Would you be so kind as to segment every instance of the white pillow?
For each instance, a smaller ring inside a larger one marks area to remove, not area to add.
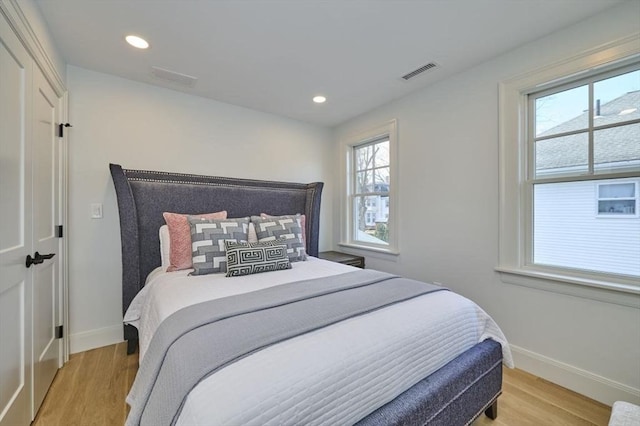
[[[160,227],[159,232],[160,245],[161,257],[161,266],[163,271],[166,271],[169,266],[171,265],[170,260],[170,238],[168,226],[165,224]]]

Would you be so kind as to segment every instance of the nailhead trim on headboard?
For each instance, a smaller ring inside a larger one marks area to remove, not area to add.
[[[123,312],[127,309],[133,298],[142,289],[147,274],[160,264],[158,229],[164,222],[162,211],[205,213],[211,211],[228,210],[225,205],[232,207],[239,215],[246,216],[266,212],[272,214],[304,213],[306,217],[307,253],[317,257],[318,250],[320,201],[323,183],[317,182],[307,184],[232,178],[168,172],[126,169],[116,164],[109,165],[116,192],[120,221],[123,274]],[[281,211],[295,205],[296,211]],[[190,195],[176,199],[175,193]],[[237,197],[250,192],[250,197],[242,198]],[[124,335],[136,332],[127,328]],[[168,191],[164,192],[163,185],[168,185]]]

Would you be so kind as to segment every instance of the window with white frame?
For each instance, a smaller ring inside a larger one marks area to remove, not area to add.
[[[633,181],[625,181],[617,183],[597,183],[597,215],[601,217],[622,217],[637,216],[638,206],[638,183]]]
[[[637,173],[640,169],[640,64],[633,64],[625,67],[615,68],[528,94],[529,101],[528,160],[530,173],[525,182],[525,193],[532,197],[532,249],[531,264],[640,277],[640,224],[631,209],[635,210],[635,183],[613,179],[623,173]],[[610,222],[599,222],[594,219],[592,204],[595,195],[608,197],[598,199],[598,214],[603,215],[625,214],[631,218],[628,226]],[[635,238],[627,238],[635,230]],[[621,257],[620,253],[633,253]]]
[[[397,254],[397,230],[393,221],[397,200],[395,185],[397,168],[395,120],[385,125],[349,138],[345,143],[346,153],[346,180],[345,184],[346,194],[346,207],[343,213],[344,224],[341,245]]]
[[[638,188],[640,184],[640,60],[625,59],[621,53],[619,60],[584,68],[584,64],[597,57],[579,58],[570,66],[553,67],[501,85],[501,230],[499,271],[506,273],[508,280],[519,275],[598,287],[606,287],[632,293],[640,293],[640,217],[638,213]],[[602,220],[613,216],[619,220]]]

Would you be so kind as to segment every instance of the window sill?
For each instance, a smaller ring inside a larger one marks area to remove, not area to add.
[[[346,248],[351,249],[363,250],[375,253],[384,254],[392,256],[397,256],[401,253],[394,249],[387,249],[379,247],[375,247],[353,243],[339,242],[338,246]]]
[[[502,282],[562,294],[574,296],[636,308],[640,308],[640,287],[631,283],[619,282],[613,282],[582,277],[565,275],[558,273],[530,269],[506,267],[498,267],[494,269],[500,273]]]

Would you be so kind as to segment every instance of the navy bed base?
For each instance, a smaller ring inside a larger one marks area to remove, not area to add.
[[[500,344],[492,340],[485,340],[460,355],[452,361],[411,388],[357,423],[356,426],[448,426],[467,425],[484,412],[492,419],[497,418],[497,398],[501,394],[502,374],[502,352]]]
[[[196,214],[227,210],[229,217],[242,217],[266,213],[276,215],[302,213],[306,215],[306,232],[307,254],[318,256],[320,202],[323,182],[304,184],[229,178],[151,171],[123,169],[119,164],[109,164],[116,192],[120,221],[122,256],[123,313],[143,286],[147,275],[161,264],[158,229],[164,224],[163,211]],[[360,421],[357,426],[391,425],[404,426],[432,425],[453,426],[467,425],[484,412],[492,419],[497,416],[497,399],[501,392],[502,374],[502,354],[500,344],[488,339],[476,345],[390,402]],[[137,328],[124,325],[124,337],[128,342],[127,353],[134,353],[138,341]]]

